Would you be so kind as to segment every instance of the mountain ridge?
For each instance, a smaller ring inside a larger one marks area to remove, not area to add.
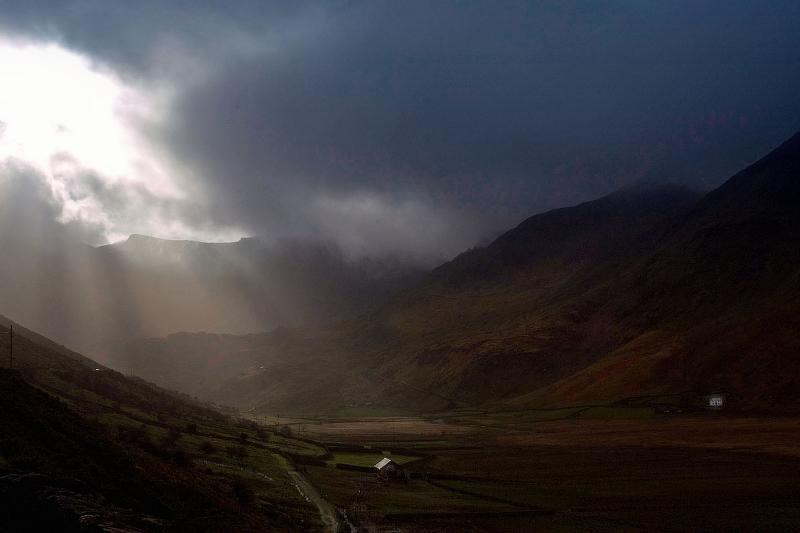
[[[259,359],[251,370],[223,385],[213,396],[216,400],[275,410],[296,406],[307,411],[332,405],[375,404],[398,406],[412,404],[423,410],[499,402],[517,406],[554,406],[589,401],[615,401],[644,394],[701,394],[714,390],[729,390],[740,409],[797,409],[795,373],[773,374],[773,368],[795,368],[797,343],[792,334],[800,278],[796,186],[799,174],[800,136],[795,136],[703,197],[667,188],[665,197],[651,205],[639,194],[626,193],[533,216],[485,247],[459,255],[364,319],[323,332],[298,331],[287,345],[261,336],[247,347]],[[325,400],[314,403],[292,395],[291,383],[301,383]],[[314,377],[314,365],[325,368],[326,379]]]
[[[171,241],[145,236],[134,236],[123,242],[95,248],[65,239],[48,246],[13,246],[14,253],[0,256],[0,265],[5,274],[0,280],[0,301],[6,302],[4,311],[57,341],[101,359],[105,342],[164,335],[180,331],[218,331],[243,334],[264,331],[281,326],[323,325],[365,312],[386,296],[421,274],[423,270],[396,257],[349,259],[335,244],[307,241],[282,241],[268,245],[252,237],[229,243],[202,243],[191,241]],[[0,237],[6,238],[13,228],[3,228]]]

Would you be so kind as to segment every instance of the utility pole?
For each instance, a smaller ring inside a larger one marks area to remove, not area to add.
[[[13,370],[13,324],[10,324],[9,329],[9,368]]]

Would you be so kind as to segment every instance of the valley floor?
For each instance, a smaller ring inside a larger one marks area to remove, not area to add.
[[[565,531],[796,531],[800,526],[800,508],[796,501],[796,488],[800,479],[800,418],[737,417],[716,413],[670,416],[646,415],[640,411],[622,409],[582,418],[574,412],[532,411],[497,413],[452,413],[435,418],[384,417],[349,419],[280,418],[282,422],[307,438],[322,442],[329,453],[297,467],[354,527],[380,531],[529,531],[533,529]],[[379,481],[369,466],[385,455],[391,457],[409,473],[407,480]]]

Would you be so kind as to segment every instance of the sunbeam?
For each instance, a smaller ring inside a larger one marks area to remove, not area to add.
[[[0,39],[0,164],[26,165],[43,181],[48,198],[58,209],[57,218],[62,223],[75,222],[94,230],[100,243],[118,241],[135,232],[153,234],[169,238],[192,238],[219,239],[218,233],[199,230],[174,217],[175,213],[189,204],[200,200],[199,188],[191,187],[194,198],[189,198],[184,183],[179,183],[178,172],[172,162],[154,146],[145,133],[158,124],[170,100],[170,92],[166,85],[128,83],[112,71],[56,44],[33,44]],[[236,231],[225,234],[226,239],[241,234]]]

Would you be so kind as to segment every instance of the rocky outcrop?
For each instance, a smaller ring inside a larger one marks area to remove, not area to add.
[[[113,505],[103,495],[92,493],[85,483],[78,479],[57,479],[37,473],[8,473],[0,476],[0,509],[4,518],[4,523],[13,531],[105,532],[126,532],[145,533],[165,530],[169,526],[164,520]]]

